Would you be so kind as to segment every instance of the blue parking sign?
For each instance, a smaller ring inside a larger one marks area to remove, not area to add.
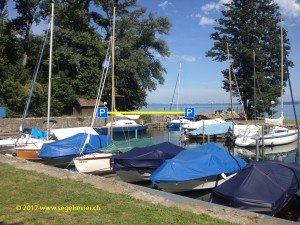
[[[184,117],[187,118],[195,118],[195,108],[194,107],[190,107],[188,108],[184,108]]]
[[[106,107],[98,107],[97,110],[97,117],[100,118],[108,118],[108,108]]]

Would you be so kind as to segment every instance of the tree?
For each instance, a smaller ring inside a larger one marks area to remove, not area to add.
[[[162,74],[166,72],[157,58],[156,53],[164,57],[169,55],[168,47],[162,39],[157,37],[168,33],[171,25],[168,19],[164,17],[156,17],[151,13],[146,15],[146,9],[136,5],[137,0],[59,0],[55,2],[54,25],[51,102],[51,116],[58,116],[71,113],[73,102],[78,97],[93,98],[97,97],[98,85],[102,72],[102,68],[111,34],[112,26],[112,10],[115,5],[117,9],[116,34],[116,53],[115,62],[116,90],[118,95],[125,96],[125,102],[120,99],[119,110],[134,110],[146,104],[147,91],[152,91],[156,89],[156,85],[165,82]],[[12,113],[20,115],[25,103],[39,53],[43,35],[33,35],[30,29],[31,25],[43,21],[48,21],[51,14],[51,0],[42,1],[34,0],[26,1],[16,0],[16,6],[19,16],[13,19],[13,23],[7,23],[6,30],[9,35],[8,41],[4,44],[0,43],[1,49],[4,55],[2,64],[0,57],[0,70],[6,70],[0,85],[7,85],[0,90],[0,98]],[[49,43],[47,42],[36,84],[36,89],[33,93],[31,101],[30,114],[37,116],[46,115],[47,105],[47,99],[49,56]],[[111,94],[111,76],[108,75],[102,100],[110,104]]]
[[[146,9],[141,7],[137,7],[136,0],[112,1],[103,0],[98,2],[98,6],[106,13],[99,13],[97,10],[91,13],[94,22],[103,28],[102,36],[104,40],[108,41],[111,34],[112,27],[113,7],[116,6],[116,24],[115,47],[115,68],[116,92],[118,96],[123,96],[123,98],[117,100],[117,110],[134,110],[146,105],[147,91],[152,91],[156,89],[157,83],[162,84],[164,83],[163,75],[166,71],[154,54],[158,54],[164,57],[169,56],[169,50],[166,43],[156,35],[167,35],[171,26],[169,19],[165,17],[160,17],[156,18],[152,13],[146,15]],[[109,104],[111,97],[110,90],[111,79],[109,77],[105,91],[104,97]]]
[[[131,110],[136,109],[146,104],[147,91],[151,91],[155,90],[157,83],[163,84],[164,80],[162,74],[166,72],[154,55],[157,53],[163,56],[169,56],[168,47],[164,41],[156,37],[157,34],[167,34],[170,27],[170,22],[166,17],[154,18],[154,14],[149,14],[149,18],[145,18],[146,9],[142,8],[136,6],[136,0],[114,1],[108,0],[94,1],[95,5],[91,7],[91,1],[70,0],[61,4],[59,3],[55,4],[55,32],[54,62],[53,77],[57,77],[60,81],[57,87],[54,82],[52,96],[55,102],[65,101],[66,110],[77,96],[89,98],[96,98],[99,80],[102,73],[102,64],[105,58],[108,43],[110,39],[112,29],[113,7],[117,7],[116,35],[115,39],[116,49],[115,63],[116,91],[118,96],[125,96],[119,100],[118,110]],[[109,76],[106,82],[103,97],[103,101],[107,101],[110,105],[111,95],[111,76]],[[64,92],[58,90],[63,82],[66,82],[64,90],[69,90],[69,95],[63,97],[56,94]],[[50,13],[46,5],[44,8],[45,15]]]
[[[40,0],[14,0],[16,3],[16,9],[19,15],[19,16],[12,20],[15,28],[18,32],[18,34],[22,37],[22,41],[21,41],[23,49],[22,65],[25,66],[27,65],[28,52],[31,47],[30,35],[32,34],[32,26],[34,23],[39,24],[38,9],[40,2]]]
[[[132,17],[135,18],[137,14],[142,13],[143,9],[140,10],[131,15],[122,19],[118,27],[118,32],[116,36],[116,42],[118,46],[116,55],[118,60],[116,67],[116,73],[118,84],[117,89],[118,93],[127,97],[127,109],[136,109],[146,104],[146,99],[147,95],[146,90],[151,91],[155,90],[157,83],[162,84],[164,83],[163,73],[166,71],[154,55],[156,53],[164,57],[169,56],[169,51],[167,45],[163,40],[156,37],[157,33],[161,35],[169,33],[170,23],[168,19],[164,17],[162,17],[155,19],[153,14],[151,12],[146,19],[133,20]],[[132,104],[128,104],[130,100]]]
[[[281,36],[279,6],[272,0],[259,1],[237,0],[233,0],[226,4],[227,10],[222,10],[223,18],[217,20],[219,25],[214,28],[216,32],[210,35],[211,39],[215,40],[214,45],[206,54],[207,57],[211,57],[217,61],[227,61],[226,43],[228,43],[231,55],[232,62],[235,74],[240,91],[242,102],[245,108],[248,118],[253,118],[254,112],[254,100],[256,103],[257,115],[262,115],[263,111],[271,115],[272,111],[272,106],[271,101],[273,100],[278,103],[277,99],[281,94]],[[289,55],[290,45],[286,30],[283,29],[283,40],[287,56]],[[224,77],[223,84],[223,88],[229,92],[228,69],[221,71]],[[238,96],[237,84],[233,83],[234,96]],[[284,77],[284,87],[286,84],[287,76],[285,72]],[[254,96],[254,77],[256,81],[256,88]],[[289,66],[293,66],[292,62],[288,61]],[[256,94],[257,98],[253,99]],[[255,55],[255,63],[254,60],[254,53]]]

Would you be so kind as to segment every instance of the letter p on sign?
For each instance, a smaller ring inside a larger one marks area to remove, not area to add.
[[[191,108],[184,108],[184,117],[187,118],[195,118],[195,108],[193,107],[189,107]]]
[[[97,110],[97,117],[100,118],[107,118],[108,116],[108,108],[106,107],[98,107]]]

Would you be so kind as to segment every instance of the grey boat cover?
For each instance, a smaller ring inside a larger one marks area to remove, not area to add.
[[[176,155],[183,150],[185,150],[185,148],[175,145],[169,142],[164,142],[162,143],[142,148],[135,148],[125,153],[118,155],[113,156],[113,171],[124,170],[132,170],[151,169],[155,169],[159,167],[165,160],[173,158]]]
[[[211,202],[223,205],[268,215],[274,216],[290,201],[292,197],[300,188],[300,165],[295,163],[286,163],[278,161],[264,161],[260,162],[252,162],[235,176],[214,189],[211,194]]]

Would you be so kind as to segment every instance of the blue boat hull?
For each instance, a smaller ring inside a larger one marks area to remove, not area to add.
[[[138,131],[139,132],[146,131],[148,127],[148,125],[137,125],[139,126],[135,126],[117,127],[113,127],[113,133],[120,133],[127,132],[125,133],[132,132]],[[98,128],[94,128],[98,134],[103,135],[107,135],[109,129],[110,131],[111,127],[102,127]]]
[[[167,128],[178,128],[182,126],[184,124],[180,123],[172,122],[168,122],[167,124]]]

